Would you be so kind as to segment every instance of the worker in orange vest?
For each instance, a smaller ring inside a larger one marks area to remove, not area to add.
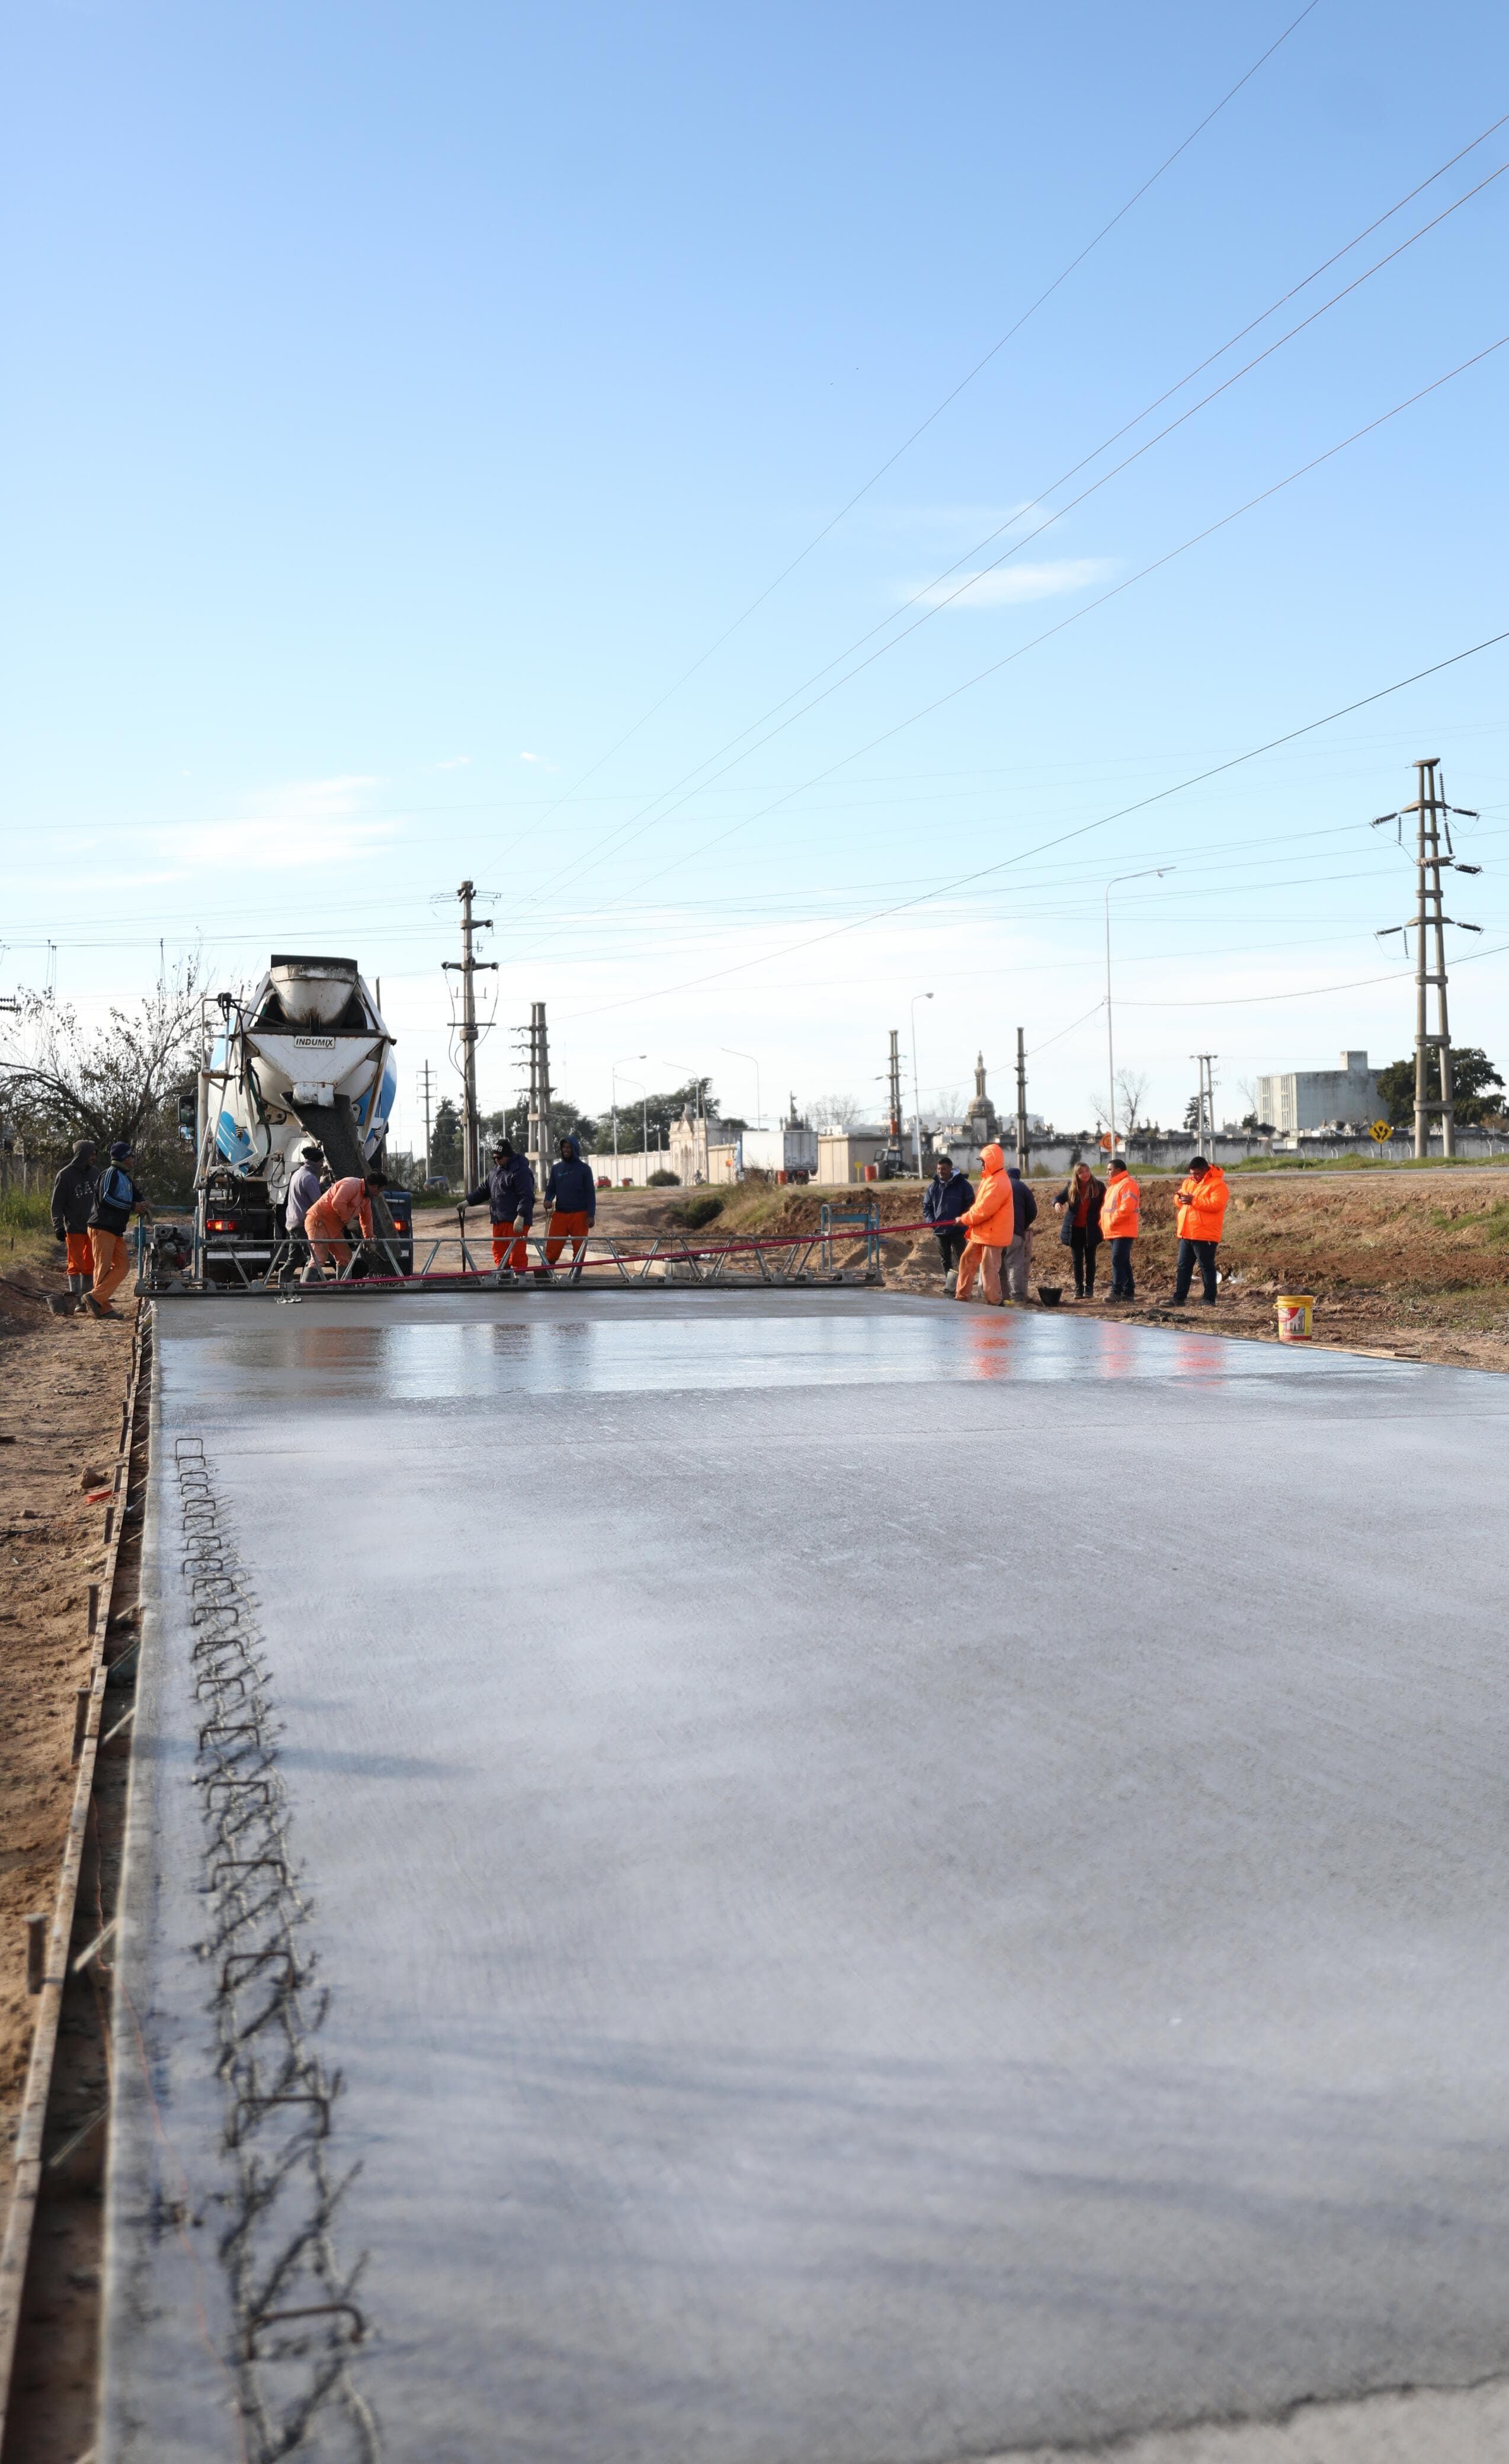
[[[1221,1168],[1197,1155],[1190,1163],[1176,1199],[1177,1262],[1172,1306],[1186,1305],[1195,1264],[1199,1263],[1205,1305],[1215,1306],[1217,1286],[1216,1250],[1221,1238],[1230,1191]]]
[[[983,1173],[975,1199],[960,1220],[967,1240],[960,1262],[955,1296],[961,1302],[972,1297],[977,1276],[983,1279],[987,1303],[1002,1306],[1001,1257],[1013,1241],[1015,1213],[1013,1196],[1002,1148],[991,1142],[982,1152]]]
[[[1132,1263],[1133,1244],[1140,1232],[1140,1187],[1121,1157],[1114,1155],[1108,1167],[1107,1181],[1100,1213],[1102,1237],[1110,1242],[1112,1278],[1110,1296],[1112,1300],[1135,1300],[1135,1281]]]

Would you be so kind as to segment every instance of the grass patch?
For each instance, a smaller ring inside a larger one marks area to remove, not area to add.
[[[0,1230],[14,1232],[41,1232],[51,1230],[51,1200],[40,1193],[30,1193],[11,1189],[0,1193]]]

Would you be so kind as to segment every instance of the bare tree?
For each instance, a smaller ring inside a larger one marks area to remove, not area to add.
[[[1148,1085],[1147,1073],[1129,1069],[1121,1069],[1116,1072],[1116,1089],[1118,1096],[1121,1129],[1124,1135],[1130,1138],[1143,1120],[1143,1107]]]
[[[848,1131],[861,1116],[860,1106],[853,1094],[832,1093],[815,1098],[811,1107],[813,1126],[822,1132]]]
[[[165,1169],[180,1162],[176,1099],[192,1082],[201,995],[199,961],[189,959],[129,1010],[112,1006],[106,1026],[88,1028],[72,1008],[33,991],[21,992],[21,1014],[0,1055],[0,1089],[9,1116],[30,1141],[60,1148],[77,1137],[88,1137],[101,1152],[116,1140],[128,1140],[144,1161]]]

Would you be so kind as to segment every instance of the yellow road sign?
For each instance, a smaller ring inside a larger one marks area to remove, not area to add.
[[[1370,1134],[1372,1139],[1379,1144],[1388,1141],[1392,1134],[1391,1125],[1385,1121],[1376,1121],[1371,1126]]]

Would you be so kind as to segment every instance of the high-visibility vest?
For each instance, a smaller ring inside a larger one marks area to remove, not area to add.
[[[1107,1240],[1140,1236],[1140,1186],[1128,1172],[1108,1178],[1100,1215],[1102,1234]]]
[[[1230,1196],[1229,1187],[1219,1167],[1212,1166],[1199,1178],[1187,1177],[1178,1192],[1176,1215],[1177,1233],[1182,1240],[1217,1242],[1221,1239],[1225,1214]]]
[[[983,1150],[982,1160],[986,1168],[974,1202],[961,1220],[970,1241],[982,1245],[1005,1247],[1014,1240],[1014,1198],[1002,1149],[993,1144]]]

